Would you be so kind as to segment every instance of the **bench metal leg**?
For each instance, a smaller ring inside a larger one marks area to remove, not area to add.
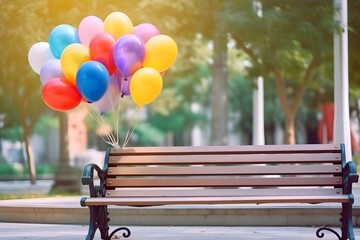
[[[342,210],[341,215],[342,215],[341,219],[342,225],[341,232],[342,230],[342,239],[347,240],[347,239],[351,240],[355,240],[355,237],[353,229],[352,216],[352,202],[348,202],[350,203],[343,203],[342,206]]]
[[[107,216],[108,214],[107,210],[107,206],[88,206],[90,211],[90,220],[88,233],[86,237],[86,240],[93,240],[96,230],[99,229],[101,235],[101,239],[106,240],[108,239],[108,229],[109,231],[108,222],[109,220]]]
[[[86,240],[93,240],[94,238],[95,233],[97,229],[96,220],[96,207],[90,207],[89,205],[90,215],[90,219],[88,233],[86,237]]]
[[[322,238],[326,235],[322,232],[324,231],[328,231],[332,233],[340,240],[342,240],[341,236],[334,230],[330,228],[325,226],[326,227],[322,227],[320,228],[316,231],[316,235],[318,238]]]
[[[108,223],[109,221],[107,209],[107,206],[98,206],[98,215],[97,224],[101,234],[101,239],[107,240],[109,235],[109,228]]]
[[[131,234],[131,232],[128,228],[124,227],[120,227],[116,229],[110,234],[110,235],[108,239],[109,240],[111,240],[113,236],[114,236],[116,232],[123,231],[124,231],[122,235],[124,238],[128,238]]]
[[[331,232],[335,235],[336,235],[339,240],[355,240],[355,237],[353,229],[352,216],[352,202],[348,202],[350,203],[342,203],[342,208],[340,221],[342,225],[341,226],[341,235],[334,230],[328,227],[323,227],[319,228],[316,232],[317,237],[319,238],[323,238],[325,236],[324,235],[323,231],[327,231]]]
[[[131,234],[130,230],[128,228],[124,227],[120,227],[111,232],[110,236],[109,233],[109,228],[108,224],[110,220],[108,216],[109,214],[107,210],[107,206],[88,206],[90,211],[90,220],[88,233],[86,237],[86,240],[93,240],[97,229],[99,229],[101,235],[101,239],[104,240],[111,240],[111,239],[115,234],[116,233],[120,231],[124,231],[122,235],[124,238],[128,238]]]

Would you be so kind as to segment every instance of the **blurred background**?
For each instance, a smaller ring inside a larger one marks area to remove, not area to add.
[[[334,20],[333,0],[304,1],[288,0],[171,0],[13,0],[0,0],[0,180],[29,179],[35,185],[37,179],[56,179],[54,185],[62,185],[66,175],[74,171],[76,182],[80,179],[79,169],[89,162],[102,163],[107,145],[103,136],[110,132],[118,132],[120,145],[128,138],[127,146],[228,145],[254,144],[253,114],[257,90],[264,89],[264,144],[328,143],[332,141],[333,103],[334,89],[333,32],[342,30],[338,22]],[[69,24],[76,28],[86,16],[95,15],[103,20],[113,11],[119,11],[128,15],[135,26],[142,23],[152,23],[164,34],[171,36],[177,44],[178,52],[176,61],[163,77],[164,86],[160,95],[155,101],[139,110],[129,97],[120,98],[118,107],[103,117],[100,123],[90,115],[92,105],[82,104],[69,112],[56,112],[45,105],[41,97],[42,85],[38,75],[31,68],[28,61],[29,48],[36,42],[47,41],[53,28],[60,24]],[[360,0],[348,1],[350,112],[353,150],[354,158],[358,158],[360,107]],[[114,116],[119,117],[114,127]]]

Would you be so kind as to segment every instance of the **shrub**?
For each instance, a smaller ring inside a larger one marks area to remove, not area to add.
[[[0,162],[0,175],[10,175],[17,174],[17,172],[15,168],[10,164],[5,161],[4,162]]]

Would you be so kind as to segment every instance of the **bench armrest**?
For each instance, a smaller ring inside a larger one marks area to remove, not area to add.
[[[343,192],[346,194],[352,194],[352,183],[354,183],[358,182],[358,179],[359,177],[357,173],[357,168],[355,162],[351,161],[347,162],[344,168],[343,174]]]
[[[88,185],[89,187],[90,197],[98,197],[105,196],[106,175],[106,172],[101,169],[98,165],[91,163],[85,166],[83,170],[82,179],[82,184],[84,185]],[[94,171],[95,169],[100,180],[100,184],[95,186],[94,183]]]

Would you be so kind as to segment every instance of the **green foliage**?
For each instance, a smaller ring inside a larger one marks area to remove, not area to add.
[[[253,92],[256,88],[255,82],[245,78],[240,75],[235,75],[230,78],[228,87],[230,108],[233,112],[239,112],[240,116],[239,121],[235,124],[239,128],[236,130],[240,130],[243,132],[252,133],[253,103]],[[270,79],[265,81],[264,82],[264,114],[265,118],[264,120],[265,128],[270,127],[276,123],[280,123],[282,120],[282,113],[279,104],[275,100],[277,96],[274,86],[274,81]]]
[[[261,1],[264,15],[260,18],[253,9],[253,0],[198,0],[194,1],[182,0],[132,0],[104,0],[100,1],[90,0],[79,1],[75,0],[62,1],[48,0],[3,0],[0,9],[0,29],[1,53],[0,62],[2,69],[0,76],[0,98],[6,100],[0,102],[0,114],[5,113],[5,127],[0,129],[0,137],[15,140],[21,139],[24,132],[21,126],[22,112],[26,118],[26,122],[37,122],[34,129],[36,133],[45,134],[49,126],[56,126],[57,122],[51,114],[45,114],[37,121],[37,113],[50,110],[42,103],[40,94],[41,86],[38,76],[30,69],[26,56],[31,45],[39,41],[47,41],[48,33],[58,24],[67,23],[76,27],[85,16],[96,15],[103,19],[112,11],[121,11],[127,13],[135,25],[144,22],[150,22],[158,26],[162,33],[172,36],[179,46],[178,59],[172,68],[164,74],[164,88],[159,98],[149,106],[149,118],[146,125],[139,124],[135,134],[144,139],[144,143],[157,144],[161,142],[167,132],[171,131],[179,135],[197,123],[203,124],[208,121],[205,113],[195,113],[191,111],[191,103],[200,104],[204,109],[209,108],[212,64],[212,42],[215,32],[214,28],[216,21],[228,31],[223,39],[234,38],[238,48],[246,49],[243,53],[229,48],[229,85],[228,89],[230,110],[241,113],[241,128],[250,129],[252,114],[251,106],[253,85],[250,79],[254,79],[261,74],[265,78],[265,124],[269,125],[282,119],[274,77],[272,70],[274,66],[281,68],[287,82],[286,93],[290,99],[304,83],[310,90],[305,93],[304,105],[315,110],[318,102],[327,101],[332,95],[332,31],[339,28],[332,20],[333,12],[333,0],[314,1],[274,0]],[[350,80],[351,88],[357,88],[359,81],[359,53],[358,49],[360,22],[359,18],[360,0],[351,0],[349,4],[349,50]],[[310,62],[315,56],[318,60],[309,82],[305,82],[303,76]],[[129,119],[122,115],[120,117],[123,122],[120,126],[122,132],[126,132]],[[357,100],[360,95],[356,89],[352,89],[351,94]],[[241,63],[246,60],[252,64],[245,68]],[[160,137],[153,140],[154,134]],[[222,17],[216,18],[217,13]]]
[[[57,116],[51,113],[45,113],[47,114],[42,114],[39,118],[34,127],[34,133],[44,136],[47,134],[49,129],[54,129],[59,127],[59,120]]]
[[[164,133],[156,128],[152,125],[146,122],[143,122],[138,124],[135,130],[133,138],[134,138],[137,144],[137,145],[144,146],[150,146],[163,145],[164,143]]]
[[[360,0],[352,0],[348,2],[348,10],[349,8],[348,16],[349,32],[348,30],[349,38],[349,82],[351,87],[359,89],[360,87],[360,58],[359,54],[360,54],[359,48],[360,36]],[[356,98],[360,97],[359,93],[354,95],[350,95]]]
[[[300,79],[299,75],[306,69],[309,61],[313,56],[317,55],[324,60],[328,58],[332,51],[332,33],[333,29],[332,14],[332,1],[302,1],[280,0],[262,1],[262,9],[263,15],[260,17],[254,12],[251,0],[248,0],[239,5],[237,1],[227,1],[226,8],[229,31],[237,43],[239,47],[244,47],[248,49],[254,67],[258,68],[257,75],[262,75],[269,74],[271,69],[274,65],[279,66],[283,71],[294,79]]]
[[[11,164],[6,161],[1,161],[0,164],[0,175],[14,175],[19,176],[25,174],[26,174],[27,170],[26,168],[22,170],[17,169],[12,166]],[[45,174],[52,174],[56,171],[55,170],[54,166],[43,164],[37,164],[36,169],[36,173],[40,175]]]
[[[38,198],[51,197],[47,194],[0,194],[0,200],[4,200],[17,199],[25,199],[34,198]]]
[[[35,3],[32,1],[6,1],[1,3],[3,8],[0,18],[2,23],[0,27],[1,34],[0,39],[2,43],[0,47],[2,54],[0,63],[3,70],[0,74],[0,78],[2,90],[0,93],[5,101],[1,101],[3,109],[10,111],[6,119],[11,119],[11,122],[20,122],[16,116],[19,106],[24,105],[26,111],[30,112],[37,111],[39,106],[38,102],[42,102],[40,95],[39,97],[40,83],[37,75],[32,72],[27,60],[28,51],[31,45],[44,36],[41,29],[41,15],[37,15],[44,9],[44,1],[38,1]],[[33,9],[29,13],[28,9]],[[33,24],[37,22],[40,24]]]
[[[10,126],[3,128],[0,129],[0,138],[6,139],[14,142],[22,139],[23,137],[23,128],[19,126],[15,126],[9,127]]]
[[[37,164],[36,168],[36,172],[38,175],[47,174],[53,174],[55,173],[55,169],[54,166],[41,164]]]
[[[353,161],[356,163],[358,175],[360,172],[360,155],[354,155],[353,157]]]
[[[12,175],[17,174],[17,172],[15,168],[10,164],[5,161],[1,161],[3,162],[0,162],[0,175]]]
[[[227,19],[230,36],[235,40],[237,46],[247,54],[250,62],[247,73],[247,77],[254,78],[262,75],[265,80],[274,79],[280,106],[284,116],[286,143],[295,143],[295,119],[306,90],[310,87],[319,89],[321,85],[313,82],[324,82],[329,79],[327,75],[322,76],[321,66],[324,70],[332,69],[333,33],[337,26],[333,19],[333,5],[331,0],[315,1],[306,0],[302,1],[280,0],[258,1],[258,6],[254,8],[255,1],[250,0],[244,1],[240,4],[236,0],[226,2],[225,7],[227,14],[223,16]]]
[[[35,193],[33,194],[0,194],[0,200],[21,199],[40,198],[59,197],[76,196],[79,194],[70,192],[62,191],[51,191],[50,193],[46,194]]]

